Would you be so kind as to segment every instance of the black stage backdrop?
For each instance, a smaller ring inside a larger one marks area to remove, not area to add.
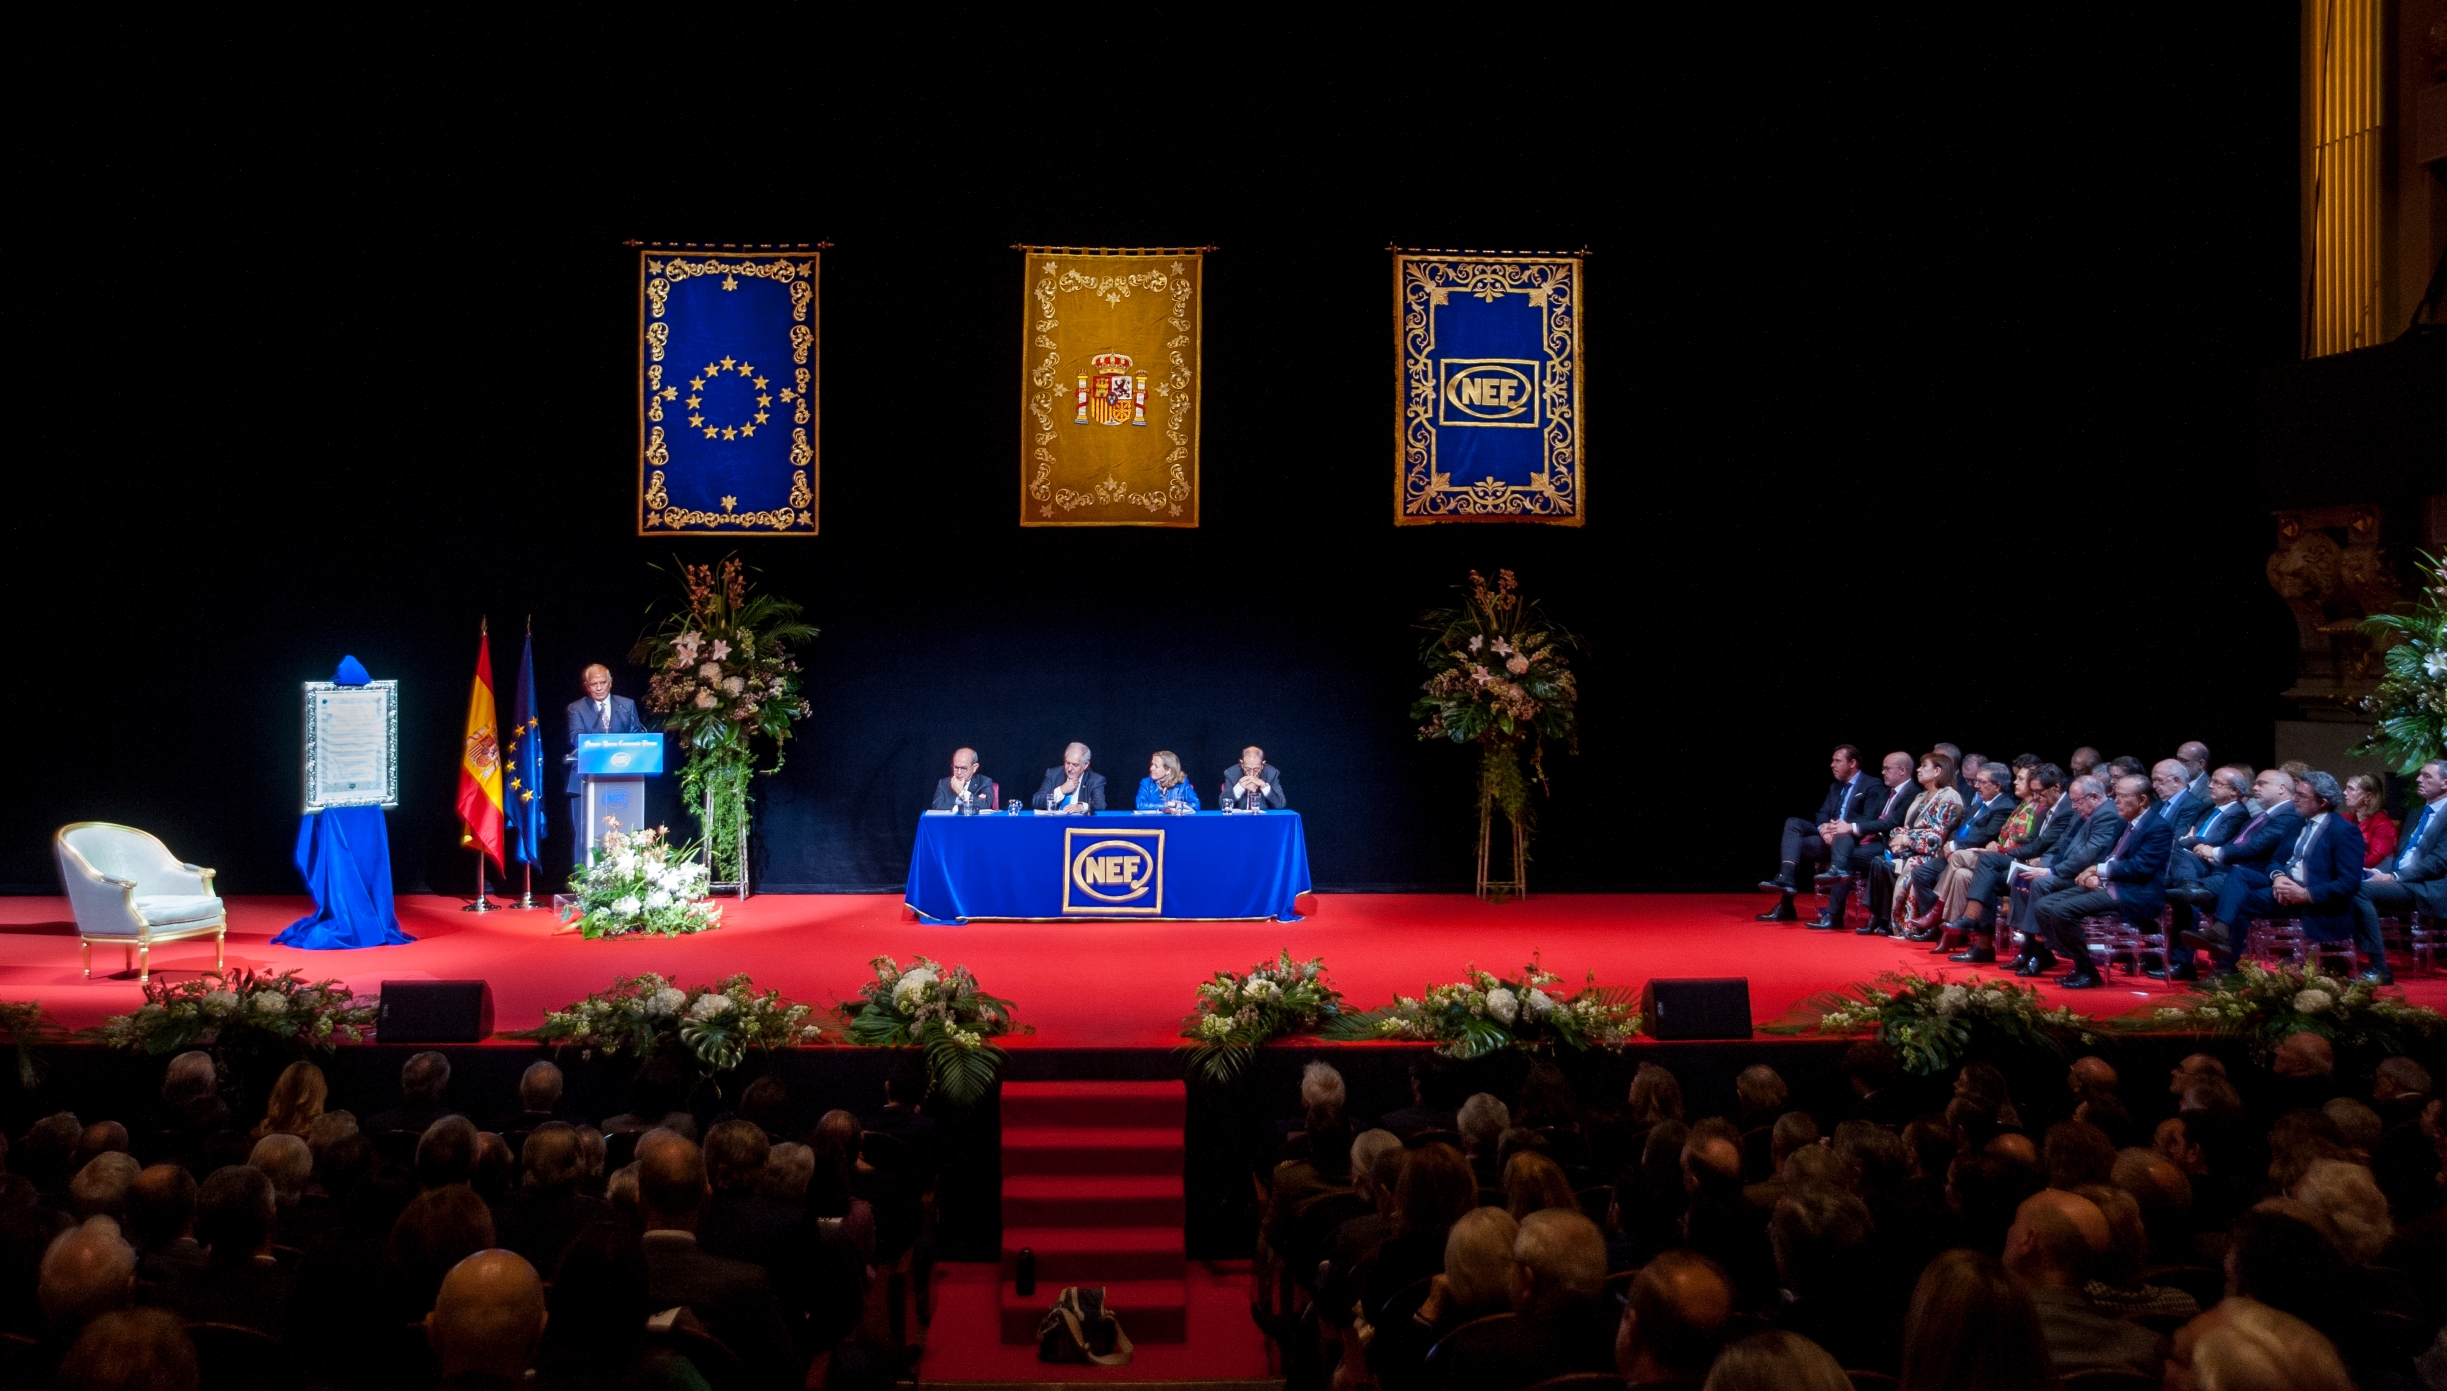
[[[897,888],[918,809],[956,744],[1022,791],[1077,737],[1125,796],[1156,747],[1179,750],[1203,787],[1249,741],[1284,767],[1324,889],[1463,888],[1475,829],[1469,751],[1414,740],[1415,618],[1476,568],[1508,567],[1588,642],[1580,754],[1554,757],[1530,881],[1537,890],[1736,888],[1768,870],[1780,818],[1815,805],[1830,744],[2064,755],[2076,742],[2153,757],[2198,736],[2224,757],[2265,758],[2292,629],[2258,573],[2271,533],[2249,483],[2248,370],[2293,354],[2296,10],[2281,4],[2188,16],[2015,14],[1988,33],[1748,27],[1542,44],[1548,58],[1493,73],[1285,57],[1243,35],[1174,36],[1129,79],[1008,54],[882,86],[888,56],[801,16],[686,62],[611,34],[555,41],[406,31],[314,38],[347,61],[246,58],[244,38],[99,30],[64,37],[46,61],[60,85],[19,144],[16,435],[4,521],[15,618],[1,718],[15,731],[0,886],[55,893],[49,831],[85,817],[149,827],[236,893],[295,893],[298,689],[348,653],[403,684],[406,795],[390,822],[402,890],[468,891],[450,803],[478,619],[489,616],[504,717],[529,614],[552,734],[588,660],[643,688],[624,660],[676,547],[633,536],[633,238],[837,242],[823,264],[822,536],[735,546],[824,630],[807,661],[814,716],[759,796],[757,874],[769,889]],[[1588,526],[1392,526],[1388,245],[1589,249]],[[1208,244],[1201,529],[1018,529],[1018,243]],[[1083,153],[1120,128],[1132,158],[1104,168]]]

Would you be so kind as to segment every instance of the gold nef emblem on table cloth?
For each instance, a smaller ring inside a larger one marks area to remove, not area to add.
[[[1064,887],[1062,907],[1063,914],[1154,915],[1162,912],[1163,830],[1124,831],[1066,828],[1064,847]]]
[[[1091,358],[1091,371],[1076,376],[1074,424],[1147,425],[1148,373],[1134,370],[1134,359],[1127,353],[1107,352]]]

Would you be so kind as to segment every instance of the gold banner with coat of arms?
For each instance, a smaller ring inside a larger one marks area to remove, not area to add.
[[[1202,289],[1201,250],[1097,251],[1026,247],[1021,525],[1025,526],[1108,525],[1196,527],[1198,518]]]

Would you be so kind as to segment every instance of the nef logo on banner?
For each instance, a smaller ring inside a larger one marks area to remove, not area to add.
[[[1067,915],[1159,915],[1162,908],[1164,833],[1161,829],[1115,831],[1069,828],[1065,831],[1063,912]]]

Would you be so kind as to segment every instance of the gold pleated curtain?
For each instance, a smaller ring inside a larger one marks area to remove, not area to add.
[[[2305,7],[2305,121],[2309,157],[2306,184],[2308,227],[2305,357],[2324,356],[2380,342],[2382,131],[2386,87],[2383,70],[2383,6],[2380,0],[2311,0]]]

